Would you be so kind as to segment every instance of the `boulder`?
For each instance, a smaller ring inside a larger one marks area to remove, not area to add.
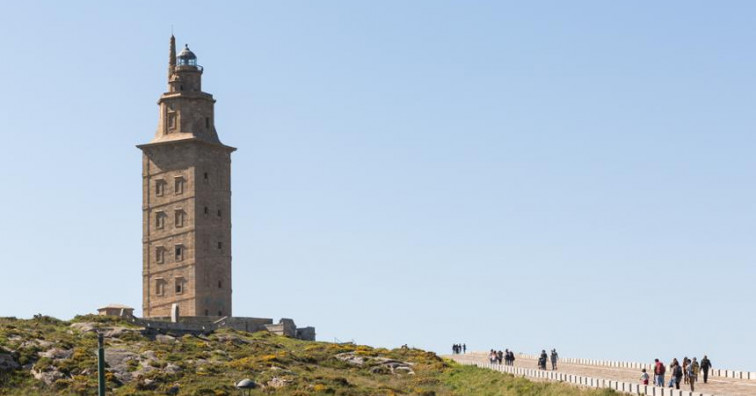
[[[123,349],[109,348],[105,348],[105,360],[110,368],[117,368],[121,366],[126,366],[126,362],[130,360],[138,359],[138,355],[136,353]]]
[[[102,335],[106,338],[118,338],[128,333],[140,332],[141,330],[137,329],[122,327],[116,327],[105,330]]]
[[[94,323],[92,322],[81,322],[79,323],[74,323],[70,325],[71,328],[78,331],[83,333],[88,332],[96,332],[96,328]]]
[[[47,369],[41,370],[32,369],[31,373],[35,379],[42,381],[48,386],[53,384],[56,380],[64,378],[64,375],[56,368],[50,365]]]
[[[65,359],[70,358],[73,354],[73,349],[67,350],[62,349],[58,348],[52,348],[44,352],[40,352],[37,354],[41,357],[44,357],[52,359]]]
[[[182,369],[177,365],[172,363],[168,363],[163,370],[165,373],[172,374],[178,373]]]
[[[219,334],[216,339],[220,342],[227,343],[225,342],[230,342],[237,345],[248,344],[250,342],[234,334]]]
[[[274,377],[266,383],[267,386],[273,388],[280,388],[285,386],[292,381],[278,377]]]
[[[133,373],[129,372],[128,362],[132,360],[138,360],[138,355],[135,353],[124,349],[106,348],[105,351],[105,360],[116,378],[123,382],[130,381]]]
[[[18,369],[20,366],[13,358],[11,354],[7,353],[0,353],[0,372]]]
[[[414,370],[410,367],[406,366],[398,366],[393,369],[395,374],[400,374],[415,375],[415,374]]]
[[[365,363],[365,358],[358,356],[353,352],[346,352],[335,355],[335,359],[341,360],[347,363],[360,366]]]
[[[390,373],[397,374],[404,374],[415,375],[413,368],[412,370],[413,363],[396,360],[383,357],[379,357],[365,358],[357,355],[353,352],[347,352],[335,355],[337,359],[341,360],[353,365],[361,366],[365,365],[370,366],[370,372],[374,374],[386,374]]]
[[[160,343],[172,343],[176,342],[176,338],[172,336],[168,335],[160,334],[155,335],[155,340]]]
[[[19,349],[24,349],[29,348],[38,347],[41,349],[48,349],[52,347],[53,343],[45,340],[39,339],[35,339],[33,340],[25,341],[20,345]]]

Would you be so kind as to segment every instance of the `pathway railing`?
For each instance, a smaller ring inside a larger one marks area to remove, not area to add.
[[[648,370],[653,369],[653,363],[648,363],[626,362],[576,358],[563,357],[559,357],[559,362],[575,364],[605,367],[624,368],[640,370],[644,368]],[[709,374],[710,377],[730,378],[737,379],[756,380],[756,372],[740,371],[736,370],[714,369],[710,369]],[[516,356],[537,360],[539,356],[526,354],[517,354]],[[664,362],[668,365],[670,362]]]
[[[523,376],[527,378],[546,380],[550,381],[567,383],[572,385],[598,389],[609,388],[624,393],[636,395],[659,396],[716,396],[711,394],[687,391],[641,384],[569,374],[556,371],[542,370],[472,361],[459,359],[459,363],[485,368],[518,376]]]

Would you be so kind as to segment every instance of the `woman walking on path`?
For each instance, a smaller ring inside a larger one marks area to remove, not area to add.
[[[674,381],[675,388],[679,390],[680,388],[680,383],[683,377],[683,370],[680,365],[676,358],[673,361],[672,378]]]
[[[679,389],[679,384],[683,376],[682,371],[683,371],[677,359],[675,357],[670,364],[669,368],[670,372],[670,379],[668,385],[669,388],[675,388]]]
[[[697,378],[699,369],[699,365],[694,356],[688,367],[688,380],[691,388],[691,392],[695,391],[694,388],[694,384]]]

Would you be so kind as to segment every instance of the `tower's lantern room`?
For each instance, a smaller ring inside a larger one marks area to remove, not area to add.
[[[197,56],[189,49],[188,44],[177,56],[175,49],[175,40],[172,35],[171,40],[168,76],[169,88],[169,92],[201,92],[201,75],[204,69],[197,64]]]
[[[192,66],[197,67],[197,60],[196,56],[188,47],[185,43],[185,48],[178,54],[177,59],[177,66]]]

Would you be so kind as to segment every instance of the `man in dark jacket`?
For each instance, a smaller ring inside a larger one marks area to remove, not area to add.
[[[539,358],[539,368],[543,370],[546,370],[546,364],[548,357],[547,352],[546,354],[545,350],[542,350],[541,354]]]
[[[711,362],[705,354],[704,356],[700,363],[700,367],[703,372],[703,382],[707,384],[709,370],[712,366]]]
[[[550,356],[552,368],[552,370],[556,370],[557,369],[557,365],[558,355],[555,349],[552,349],[551,352]]]

